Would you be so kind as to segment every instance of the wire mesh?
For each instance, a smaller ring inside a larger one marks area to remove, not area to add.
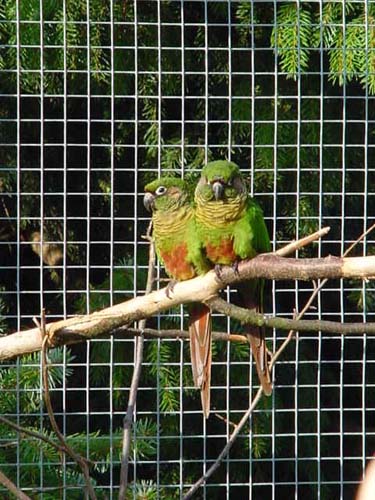
[[[212,158],[227,158],[237,162],[249,180],[251,193],[263,207],[274,248],[329,224],[331,231],[326,239],[298,253],[301,257],[340,254],[373,222],[374,138],[374,2],[119,1],[83,0],[54,2],[5,0],[0,7],[1,182],[0,186],[1,332],[8,333],[32,326],[32,319],[45,307],[48,321],[84,314],[144,293],[147,265],[147,244],[142,238],[150,219],[142,207],[143,184],[165,171],[187,175]],[[298,334],[274,369],[274,395],[262,401],[217,473],[199,490],[198,498],[352,498],[368,458],[374,453],[374,344],[371,338],[312,334]],[[248,407],[258,383],[247,347],[215,343],[214,350],[211,418],[202,417],[199,394],[193,389],[188,348],[182,340],[147,339],[143,372],[137,400],[131,458],[131,498],[177,498],[209,468],[228,439],[233,426]],[[70,443],[96,463],[93,475],[98,496],[117,497],[121,430],[135,357],[135,340],[124,333],[51,352],[53,405],[58,423]],[[82,477],[67,456],[61,461],[58,453],[1,425],[0,466],[22,491],[39,498],[82,498]],[[40,357],[31,355],[1,364],[0,412],[19,424],[49,433],[48,415],[41,401]],[[340,321],[371,321],[374,299],[371,282],[330,281],[305,317]],[[304,306],[313,284],[274,282],[267,291],[267,313],[290,317]],[[186,311],[181,306],[147,322],[156,328],[186,327]],[[241,332],[241,325],[215,314],[214,327],[229,332]],[[268,331],[269,346],[275,351],[285,337],[285,332]],[[357,256],[372,253],[373,235],[369,235],[357,249]]]

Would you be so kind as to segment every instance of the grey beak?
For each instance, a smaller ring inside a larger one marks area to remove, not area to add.
[[[155,196],[151,193],[150,192],[146,192],[143,199],[143,203],[147,211],[151,212],[153,208],[154,204]]]
[[[224,191],[224,187],[222,183],[218,181],[215,181],[212,185],[212,187],[216,201],[222,198],[223,193]]]

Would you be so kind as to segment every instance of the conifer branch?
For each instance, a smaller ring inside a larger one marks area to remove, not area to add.
[[[67,453],[66,447],[57,443],[45,435],[41,433],[35,431],[29,428],[21,426],[1,415],[0,416],[0,422],[1,422],[12,428],[16,431],[22,435],[27,435],[33,438],[44,442],[55,449],[59,452]]]

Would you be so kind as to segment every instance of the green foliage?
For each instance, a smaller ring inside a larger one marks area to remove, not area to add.
[[[40,190],[38,154],[22,144],[41,142],[60,145],[63,132],[48,127],[66,114],[67,158],[60,158],[59,146],[44,148],[44,241],[51,245],[65,246],[64,277],[58,263],[46,264],[43,277],[47,315],[84,314],[123,300],[145,287],[148,246],[138,243],[135,261],[133,241],[146,231],[145,213],[138,207],[134,224],[136,194],[161,171],[181,174],[195,182],[205,161],[229,157],[248,173],[253,164],[252,186],[269,218],[275,216],[275,236],[284,241],[312,231],[328,216],[333,240],[339,240],[342,202],[347,214],[358,213],[355,198],[338,196],[344,186],[348,191],[363,193],[363,154],[356,147],[342,153],[341,104],[335,103],[334,95],[342,93],[339,86],[375,94],[375,56],[374,5],[357,2],[327,2],[277,3],[277,24],[270,35],[274,7],[260,2],[234,2],[230,5],[232,50],[211,50],[227,41],[220,28],[228,26],[228,4],[208,1],[209,29],[200,24],[199,7],[185,3],[184,44],[198,50],[184,50],[183,67],[179,35],[164,19],[165,15],[173,24],[182,11],[179,2],[163,2],[161,32],[162,59],[157,58],[158,35],[151,3],[138,2],[137,54],[134,50],[134,3],[112,2],[114,24],[110,23],[110,2],[78,0],[62,3],[55,0],[42,1],[44,24],[40,33],[40,0],[0,2],[0,57],[2,106],[0,116],[7,124],[1,130],[5,147],[1,147],[0,214],[2,218],[0,256],[1,264],[12,269],[21,261],[21,282],[25,289],[40,292],[34,274],[42,259],[32,246],[34,233],[41,233]],[[100,391],[90,401],[90,431],[78,413],[72,429],[68,428],[68,441],[85,456],[88,443],[97,485],[107,484],[110,467],[117,473],[121,432],[120,419],[125,408],[132,374],[133,344],[112,340],[90,344],[90,393],[108,386],[110,372],[112,392]],[[150,418],[137,419],[130,458],[155,459],[158,435],[163,432],[162,458],[171,462],[160,474],[160,483],[179,484],[181,471],[173,464],[179,444],[179,416],[169,414],[180,410],[180,387],[193,386],[191,367],[184,363],[180,381],[180,342],[146,341],[142,385],[160,391],[139,391],[138,410],[153,413],[160,410],[160,427]],[[17,458],[23,485],[38,484],[42,473],[44,484],[57,490],[43,493],[43,499],[56,499],[61,482],[81,487],[84,478],[74,466],[62,471],[55,449],[25,436],[19,444],[16,433],[0,425],[0,462],[9,465],[4,471],[14,479]],[[42,406],[39,356],[30,355],[0,370],[0,410],[3,414],[20,412],[20,422],[31,429],[40,430]],[[286,388],[293,376],[288,363],[276,377],[283,388],[262,404],[252,418],[252,457],[262,459],[272,454],[268,436],[273,430],[269,409],[275,404],[277,433],[290,433],[290,423],[278,409],[293,409],[295,392]],[[64,375],[75,388],[86,388],[87,381],[80,368],[88,360],[83,346],[71,350],[50,351],[50,387],[61,388]],[[0,275],[0,334],[15,328],[16,309],[14,291],[15,275],[11,270]],[[230,348],[231,372],[238,387],[248,387],[248,378],[249,345],[233,343]],[[372,311],[375,303],[373,287],[366,283],[365,295],[354,282],[346,300],[351,310]],[[129,498],[180,498],[180,491],[158,489],[154,482],[136,481]],[[363,129],[351,132],[352,120],[358,120],[358,99],[346,102],[346,139],[363,145]],[[222,409],[227,403],[225,391],[220,389],[227,368],[223,364],[213,367],[213,405]],[[14,96],[21,91],[21,166],[13,145],[18,141]],[[159,324],[150,320],[150,326],[180,327],[180,308],[172,308]],[[200,409],[199,390],[183,389],[183,409]],[[21,316],[39,312],[39,293],[32,293],[21,307]],[[87,109],[91,105],[90,142],[104,146],[83,152],[71,139],[87,144]],[[45,115],[43,139],[25,116],[38,120],[42,90]],[[75,413],[82,403],[80,391],[67,391],[68,410]],[[213,345],[214,361],[227,362],[227,345],[219,342]],[[184,482],[193,481],[202,471],[189,462],[184,463]],[[200,433],[196,419],[184,415],[184,435]],[[202,458],[200,445],[184,442],[184,457]],[[272,46],[277,52],[282,70],[288,78],[275,79]],[[300,358],[318,359],[315,349],[299,342]],[[243,408],[243,392],[231,391],[230,408]],[[316,481],[316,465],[305,465],[303,479]],[[20,20],[20,59],[17,63],[17,25],[14,21],[18,4]],[[293,304],[279,293],[278,311],[291,311]],[[305,457],[316,456],[314,439],[305,440]],[[109,98],[115,94],[115,136],[107,125],[113,119]],[[302,381],[312,383],[316,363],[310,363]],[[337,300],[324,296],[324,311],[336,310]],[[362,229],[348,223],[346,237],[353,240]],[[115,413],[110,436],[108,422],[99,412],[108,414],[110,405]],[[287,456],[291,443],[275,444],[277,454]],[[322,498],[334,498],[330,485],[320,489]],[[226,330],[226,321],[216,317],[214,330]],[[341,177],[342,154],[351,177]],[[207,423],[208,435],[218,425],[213,415]],[[142,464],[137,464],[137,478],[148,477]],[[82,489],[68,491],[69,498],[82,498]],[[302,99],[297,99],[295,78],[300,78]],[[17,213],[16,193],[22,191],[21,213]],[[320,85],[324,85],[324,110],[320,109]],[[368,215],[375,211],[371,196],[367,198]],[[59,391],[53,391],[54,405],[60,409]],[[66,209],[58,193],[69,192]],[[242,326],[230,323],[232,333],[242,333]],[[329,478],[332,471],[328,463],[320,475]],[[107,243],[112,236],[116,243],[110,256]],[[112,26],[116,51],[109,51]],[[234,453],[249,457],[246,445]],[[184,342],[184,360],[189,360],[189,345]],[[331,388],[337,383],[331,372],[327,376]],[[322,455],[330,452],[322,436]],[[52,437],[46,418],[43,433]],[[329,73],[321,76],[321,58]],[[218,456],[219,447],[209,451],[209,456]],[[16,69],[22,69],[19,90]],[[262,462],[255,474],[265,474]],[[20,252],[13,243],[21,238]],[[327,361],[319,369],[330,371]],[[66,83],[67,99],[61,104]],[[22,169],[21,179],[17,179],[17,167]],[[207,74],[205,58],[209,42]],[[63,283],[66,291],[62,309]],[[225,468],[217,473],[222,480]],[[38,46],[43,38],[43,54]],[[307,417],[300,425],[309,426]]]
[[[159,383],[159,396],[160,400],[159,405],[160,410],[164,412],[173,411],[177,411],[179,408],[179,403],[178,390],[180,383],[179,370],[179,366],[172,366],[169,364],[172,356],[172,350],[175,347],[169,341],[163,341],[159,343],[155,342],[148,345],[146,357],[147,361],[151,364],[149,368],[149,374],[153,376],[153,379],[157,378]]]
[[[239,34],[239,38],[242,45],[248,45],[248,38],[251,34],[252,28],[253,23],[259,22],[254,11],[254,7],[252,2],[240,2],[236,10],[236,17],[240,25],[237,28]]]
[[[315,49],[327,49],[329,64],[329,80],[341,86],[353,80],[359,81],[371,94],[375,94],[375,8],[373,4],[366,5],[360,3],[344,2],[345,8],[344,13],[341,2],[326,2],[323,7],[321,20],[319,8],[308,2],[299,5],[292,3],[283,4],[278,10],[277,17],[277,25],[272,29],[271,44],[275,49],[280,61],[281,69],[294,79],[310,67],[310,53]]]
[[[308,65],[309,55],[308,49],[311,45],[312,25],[311,12],[303,6],[306,4],[299,5],[293,2],[281,6],[278,12],[277,21],[277,27],[273,28],[271,39],[271,45],[276,49],[279,56],[282,70],[295,80],[299,73],[307,69]]]
[[[163,493],[158,487],[154,481],[150,480],[141,480],[141,481],[130,484],[126,496],[126,500],[157,500],[161,493],[161,498],[166,498]]]
[[[20,424],[32,431],[40,433],[58,443],[56,436],[47,426],[41,429],[38,414],[42,400],[40,384],[40,354],[31,354],[20,358],[19,363],[3,369],[0,373],[0,382],[2,389],[0,393],[0,410],[2,414],[23,414]],[[0,424],[0,438],[5,445],[0,448],[0,460],[9,465],[4,468],[5,473],[14,480],[15,469],[10,465],[18,461],[28,466],[22,468],[21,479],[23,484],[38,484],[42,466],[43,468],[44,485],[58,488],[61,482],[63,472],[60,466],[61,458],[60,454],[55,448],[44,442],[25,434],[20,441],[18,433],[4,424]],[[122,441],[122,427],[113,431],[112,436],[98,430],[87,434],[84,430],[66,435],[66,442],[76,451],[85,457],[88,449],[90,459],[93,463],[92,470],[99,475],[106,473],[111,465],[112,452],[120,462],[120,457]],[[134,438],[131,442],[130,459],[149,459],[155,455],[157,444],[156,438],[157,432],[157,425],[148,418],[138,419],[134,426]],[[73,376],[73,370],[69,367],[63,368],[63,362],[70,366],[75,359],[67,348],[64,356],[64,348],[57,348],[49,351],[49,380],[50,388],[62,387],[63,377]],[[73,468],[66,471],[67,484],[75,485],[84,483],[82,474]],[[29,412],[33,416],[26,416]]]
[[[97,23],[90,24],[90,41],[92,48],[88,57],[88,51],[80,48],[82,39],[86,39],[87,35],[85,24],[73,22],[86,17],[86,2],[80,2],[67,1],[65,5],[65,12],[61,3],[54,0],[43,1],[43,12],[39,11],[41,3],[37,0],[30,0],[20,3],[19,16],[21,21],[19,35],[20,41],[23,46],[20,51],[20,59],[17,63],[17,52],[15,48],[17,41],[16,23],[0,23],[0,37],[9,47],[0,56],[0,68],[14,68],[18,65],[26,72],[22,82],[23,91],[31,94],[41,92],[54,93],[62,84],[60,73],[47,71],[44,76],[44,85],[42,90],[40,75],[34,70],[40,70],[42,65],[44,70],[61,70],[66,69],[71,72],[74,83],[79,87],[80,71],[90,69],[92,80],[98,84],[110,84],[110,62],[107,51],[103,49],[109,39],[101,25]],[[99,0],[95,0],[90,3],[90,16],[94,13],[103,19],[108,18],[109,5]],[[10,0],[2,2],[2,9],[0,15],[2,19],[16,19],[16,4]],[[38,21],[41,17],[45,20],[42,33],[39,24],[33,22]],[[50,48],[44,50],[42,55],[38,47],[42,43]]]
[[[368,312],[374,310],[375,304],[375,287],[372,281],[365,284],[364,288],[358,286],[358,282],[349,279],[348,284],[353,287],[353,290],[349,292],[347,298],[349,303],[356,311],[360,311],[366,314]]]
[[[15,413],[17,410],[26,413],[31,413],[37,411],[42,401],[40,381],[40,353],[34,353],[21,357],[19,364],[14,364],[7,368],[3,368],[0,372],[0,385],[4,392],[0,392],[0,406],[3,413]],[[72,375],[72,370],[68,368],[63,369],[63,348],[57,348],[49,351],[50,367],[48,372],[50,388],[54,388],[62,384],[64,376]],[[67,350],[66,361],[69,364],[74,358]]]
[[[137,459],[142,458],[144,459],[153,457],[156,453],[157,447],[157,441],[156,437],[159,431],[155,422],[148,418],[144,418],[138,420],[134,425],[134,433],[136,437],[135,441],[132,442],[131,453],[131,459],[133,455]]]
[[[7,329],[7,325],[6,320],[4,316],[7,311],[7,305],[2,297],[0,297],[0,336],[6,333]],[[5,290],[4,289],[3,286],[1,289],[0,287],[0,292]]]
[[[134,275],[132,271],[133,260],[125,257],[120,259],[113,271],[111,276],[107,276],[103,282],[90,288],[89,301],[89,307],[90,313],[110,306],[111,302],[111,294],[115,293],[114,298],[114,303],[118,303],[127,299],[130,295],[129,291],[134,288]],[[74,304],[77,314],[83,314],[86,312],[87,302],[86,294],[76,300]],[[146,270],[140,269],[138,274],[140,279],[146,279]]]

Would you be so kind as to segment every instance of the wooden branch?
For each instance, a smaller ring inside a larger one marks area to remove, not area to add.
[[[298,240],[294,240],[290,243],[280,249],[276,250],[275,254],[279,256],[283,256],[284,257],[291,254],[305,246],[306,246],[328,234],[331,228],[327,226],[309,235]]]
[[[172,297],[166,297],[165,288],[89,315],[75,317],[46,325],[46,332],[52,346],[75,343],[110,332],[117,328],[151,316],[181,304],[196,301],[206,302],[213,297],[225,286],[258,277],[273,279],[292,280],[297,279],[306,280],[326,278],[353,278],[362,279],[375,277],[375,256],[366,257],[348,258],[331,257],[312,259],[295,259],[280,257],[273,254],[262,254],[249,261],[240,262],[237,271],[229,267],[223,267],[221,271],[221,280],[219,280],[215,272],[211,271],[204,275],[175,285]],[[14,333],[0,338],[0,361],[20,355],[41,350],[42,342],[39,327],[28,330]]]
[[[127,323],[131,323],[131,320],[123,322],[121,320],[115,324],[107,326],[103,324],[103,319],[112,320],[116,315],[117,310],[122,309],[124,304],[128,304],[123,314],[129,314],[132,308],[136,311],[142,307],[142,298],[137,297],[135,302],[130,301],[118,305],[113,308],[107,308],[100,312],[85,316],[76,316],[68,320],[64,320],[46,325],[47,333],[50,334],[50,330],[54,330],[57,337],[57,333],[60,328],[66,332],[60,332],[60,339],[61,345],[81,342],[87,338],[98,336],[113,331],[117,328],[123,328]],[[0,361],[24,354],[41,350],[40,328],[17,332],[0,338]],[[276,254],[280,256],[285,256],[321,237],[329,232],[330,228],[326,227],[308,236],[296,241],[294,241],[282,248],[277,250]],[[82,318],[86,318],[86,325],[92,321],[96,325],[91,325],[92,329],[91,334],[86,334],[74,327],[80,323],[84,324],[85,320]],[[182,303],[183,299],[179,302],[172,304],[168,298],[165,308]],[[162,298],[166,298],[164,290],[158,292]],[[98,322],[101,322],[98,334],[95,328]],[[210,294],[215,294],[216,291],[209,292],[208,289],[206,299]],[[163,307],[160,308],[150,315],[162,311]],[[135,315],[133,321],[140,320],[139,316]],[[220,283],[219,283],[213,288],[220,289]],[[58,345],[59,339],[55,338],[55,344]],[[102,319],[97,318],[98,313],[102,315]],[[189,282],[185,282],[184,285],[190,287]],[[209,273],[211,278],[214,275]],[[145,314],[142,319],[146,317]]]
[[[143,356],[144,336],[141,334],[137,340],[137,345],[134,369],[130,389],[127,410],[123,422],[123,434],[122,447],[119,491],[118,500],[125,500],[128,483],[128,478],[129,458],[131,439],[131,433],[134,411],[136,404],[137,392],[141,373]],[[150,243],[149,250],[148,271],[146,289],[145,294],[149,295],[152,291],[155,275],[156,254],[155,247],[150,235],[152,228],[152,222],[150,222],[146,236]],[[142,319],[138,325],[141,331],[146,327],[146,320]]]
[[[147,338],[170,338],[178,340],[178,339],[185,340],[183,339],[189,340],[190,336],[189,332],[185,330],[173,329],[166,329],[158,330],[150,328],[146,328],[142,330],[135,328],[127,327],[123,327],[111,332],[115,335],[123,333],[133,336],[143,335]],[[213,340],[218,341],[232,342],[241,343],[248,343],[247,339],[244,335],[234,334],[230,334],[223,332],[213,331],[211,334]]]
[[[64,436],[61,432],[55,418],[50,397],[49,382],[49,374],[48,376],[49,366],[47,356],[47,351],[48,337],[46,333],[45,312],[43,308],[41,316],[41,323],[39,328],[42,336],[42,352],[41,356],[42,366],[43,396],[50,422],[52,428],[65,451],[64,453],[68,454],[80,468],[83,474],[87,492],[90,499],[95,500],[97,499],[90,477],[87,461],[68,444]]]
[[[19,500],[31,500],[31,498],[20,490],[0,469],[0,483],[5,487]]]
[[[304,259],[286,258],[273,254],[262,254],[249,261],[243,261],[239,263],[238,269],[238,273],[230,267],[224,267],[220,276],[222,284],[229,285],[255,278],[261,278],[279,280],[302,280],[307,281],[321,279],[338,279],[342,278],[363,279],[370,279],[375,277],[375,256],[346,258],[331,256],[323,258],[310,258]]]
[[[268,317],[258,313],[231,304],[218,297],[216,297],[204,302],[214,310],[236,319],[245,324],[249,324],[261,327],[275,328],[283,330],[306,331],[320,331],[326,333],[348,335],[348,334],[359,335],[365,334],[375,335],[375,323],[345,323],[321,320],[311,320],[291,319],[280,317]]]

